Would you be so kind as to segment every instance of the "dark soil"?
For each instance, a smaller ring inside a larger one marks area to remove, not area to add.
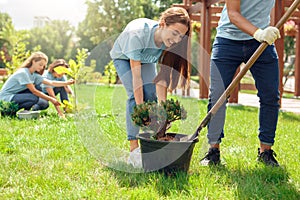
[[[175,139],[174,135],[167,135],[163,137],[156,139],[159,141],[177,141],[177,139]]]

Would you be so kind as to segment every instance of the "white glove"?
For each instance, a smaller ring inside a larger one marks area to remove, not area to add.
[[[280,33],[277,27],[269,26],[263,30],[261,29],[257,29],[254,34],[253,36],[257,41],[262,42],[266,42],[270,45],[274,43],[276,39],[280,38]]]

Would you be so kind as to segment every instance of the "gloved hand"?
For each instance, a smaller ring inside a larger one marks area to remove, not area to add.
[[[280,38],[280,34],[279,30],[276,27],[270,26],[263,30],[261,29],[257,29],[254,34],[253,36],[257,41],[262,42],[266,42],[270,45],[274,43],[276,39]]]

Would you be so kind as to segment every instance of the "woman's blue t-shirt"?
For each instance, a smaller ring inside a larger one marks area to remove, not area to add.
[[[27,84],[32,84],[37,85],[41,84],[44,79],[40,74],[36,73],[30,73],[29,69],[27,68],[19,68],[15,73],[10,76],[4,84],[0,92],[0,100],[9,101],[11,101],[15,94],[16,94],[26,89],[27,89]]]
[[[161,55],[162,51],[166,48],[163,43],[161,47],[157,47],[154,40],[154,35],[155,31],[158,27],[158,22],[150,19],[144,18],[140,18],[134,20],[130,22],[116,40],[112,49],[110,53],[112,59],[123,59],[127,60],[132,59],[132,60],[141,61],[141,63],[156,63]]]

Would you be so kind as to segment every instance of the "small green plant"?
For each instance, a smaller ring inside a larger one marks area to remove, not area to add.
[[[187,116],[187,112],[179,102],[179,100],[169,99],[164,102],[163,101],[159,103],[155,102],[146,102],[142,104],[135,106],[134,110],[131,116],[134,123],[138,126],[143,127],[150,130],[154,133],[152,138],[159,140],[165,140],[167,127],[170,123],[179,120],[184,120]]]
[[[88,50],[86,49],[77,49],[77,53],[76,57],[77,63],[75,60],[71,59],[68,61],[70,68],[66,68],[62,66],[57,67],[53,70],[56,72],[60,74],[65,73],[75,80],[75,82],[77,82],[79,75],[79,70],[87,66],[85,66],[85,61],[88,56]],[[76,100],[74,102],[74,111],[78,111],[77,110]],[[74,92],[75,100],[76,98],[76,86],[74,83]]]
[[[70,59],[68,63],[69,63],[70,68],[66,68],[62,66],[56,67],[54,70],[58,73],[65,73],[75,80],[78,80],[79,72],[81,68],[85,67],[85,61],[88,55],[88,53],[87,49],[77,49],[76,61],[72,59]]]
[[[105,67],[104,73],[105,75],[108,79],[108,83],[109,85],[116,82],[117,78],[117,73],[114,65],[112,59]]]
[[[66,113],[74,113],[74,107],[73,103],[70,102],[66,100],[63,100],[62,105],[61,105]]]
[[[1,99],[0,104],[0,108],[1,116],[15,117],[17,112],[19,109],[18,104],[14,103],[16,102],[12,102],[2,101]]]

